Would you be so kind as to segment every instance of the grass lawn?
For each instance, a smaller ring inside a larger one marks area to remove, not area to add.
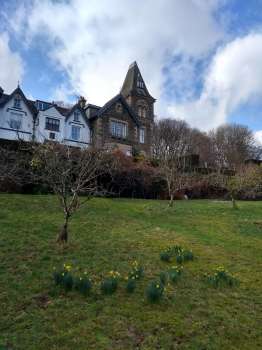
[[[70,241],[68,246],[63,248],[56,245],[55,240],[62,218],[55,196],[33,196],[0,194],[0,349],[27,350],[75,349],[80,350],[141,349],[145,350],[158,349],[227,350],[262,349],[262,202],[239,202],[239,210],[232,210],[230,203],[215,201],[177,201],[173,209],[166,209],[167,203],[163,201],[155,201],[116,199],[93,199],[74,216],[70,228]],[[84,297],[76,292],[66,294],[54,285],[52,278],[53,267],[69,262],[75,267],[85,268],[94,281],[98,281],[111,270],[117,270],[123,275],[127,274],[131,263],[135,259],[143,265],[146,273],[132,296],[126,293],[123,281],[115,294],[111,296],[101,296],[98,286],[90,297]],[[171,265],[159,260],[159,253],[167,247],[176,244],[192,249],[197,258],[184,264],[184,272],[177,284],[171,288],[159,304],[149,304],[144,296],[148,282]],[[240,286],[214,288],[206,283],[202,277],[205,272],[212,272],[218,265],[222,265],[239,278]]]

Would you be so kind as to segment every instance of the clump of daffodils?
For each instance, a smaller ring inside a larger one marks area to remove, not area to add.
[[[230,286],[230,287],[234,285],[238,282],[237,278],[222,266],[218,266],[211,275],[206,273],[204,276],[207,281],[207,282],[215,287],[223,286],[224,285]]]
[[[158,280],[150,282],[146,290],[146,296],[148,301],[152,303],[155,303],[160,301],[163,296],[165,291],[166,291],[166,288],[162,282]]]
[[[117,271],[112,270],[108,273],[109,277],[116,279],[120,278],[121,274],[120,276],[120,273]]]
[[[131,270],[128,277],[130,279],[137,280],[144,276],[143,275],[144,271],[142,266],[141,266],[136,260],[131,263]]]

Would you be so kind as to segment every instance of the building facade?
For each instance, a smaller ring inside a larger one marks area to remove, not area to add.
[[[151,154],[152,136],[154,121],[154,106],[155,100],[149,93],[136,62],[134,62],[129,68],[120,93],[115,96],[102,107],[90,104],[86,104],[83,97],[71,108],[65,108],[49,102],[37,100],[36,101],[28,100],[19,86],[10,95],[4,94],[4,92],[0,87],[0,138],[4,139],[13,140],[22,139],[26,141],[34,140],[41,143],[47,140],[59,142],[74,147],[86,147],[93,146],[99,148],[112,150],[117,149],[129,155],[136,153],[142,153],[149,156]]]

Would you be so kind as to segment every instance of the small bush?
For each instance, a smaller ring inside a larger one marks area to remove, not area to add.
[[[74,282],[73,277],[70,272],[68,272],[64,274],[64,279],[63,277],[62,285],[66,292],[71,291],[73,288]]]
[[[169,278],[172,283],[176,283],[180,277],[182,273],[182,269],[183,267],[174,266],[169,270],[168,275],[169,273]]]
[[[135,291],[136,285],[136,280],[131,278],[131,279],[128,278],[126,286],[126,291],[131,294],[132,293]]]
[[[54,268],[53,276],[55,284],[58,285],[59,285],[65,289],[67,291],[68,291],[72,290],[74,283],[73,277],[70,271],[71,271],[71,266],[69,265],[64,264],[62,269],[57,270]]]
[[[101,282],[101,292],[104,294],[108,295],[112,294],[116,291],[118,286],[118,280],[112,277],[109,277],[105,279]]]
[[[190,250],[187,250],[183,251],[183,257],[184,261],[192,261],[194,258],[193,252]]]
[[[183,256],[184,255],[180,254],[176,256],[176,261],[178,264],[182,264],[184,260]]]
[[[112,294],[117,290],[119,278],[120,278],[120,273],[116,271],[110,271],[109,273],[109,277],[105,278],[101,283],[101,292],[108,295]]]
[[[160,259],[165,262],[170,262],[172,258],[172,252],[169,250],[167,250],[160,253]]]
[[[85,276],[86,277],[79,277],[75,279],[75,289],[85,296],[90,295],[91,290],[92,286],[91,280]]]
[[[221,266],[217,268],[213,274],[205,274],[205,278],[208,283],[215,287],[224,286],[229,286],[231,287],[237,284],[238,284],[238,280],[223,267]]]
[[[162,284],[165,285],[166,285],[167,281],[168,283],[169,276],[167,272],[161,271],[163,272],[160,272],[159,278]]]
[[[174,258],[178,264],[182,264],[184,262],[189,261],[194,259],[194,256],[192,251],[190,250],[184,250],[181,246],[177,245],[175,245],[175,246],[167,248],[166,250],[160,253],[160,258],[162,261],[169,262]]]
[[[61,285],[64,277],[63,273],[65,272],[63,271],[55,271],[53,272],[53,276],[55,284],[56,285]]]
[[[152,281],[148,286],[146,290],[146,296],[149,302],[154,303],[155,303],[159,302],[162,297],[164,293],[164,285],[160,282],[162,281]]]

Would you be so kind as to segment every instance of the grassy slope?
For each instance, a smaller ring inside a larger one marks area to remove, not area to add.
[[[76,215],[72,222],[70,245],[64,249],[57,247],[54,240],[61,222],[61,217],[55,197],[42,196],[0,195],[0,303],[1,307],[0,324],[0,345],[8,344],[10,349],[61,349],[126,349],[238,349],[262,349],[261,325],[262,295],[261,267],[262,247],[262,202],[241,202],[239,211],[232,211],[229,203],[212,201],[179,201],[173,210],[166,210],[166,203],[158,201],[97,199],[92,201]],[[51,276],[53,266],[70,261],[76,266],[85,267],[95,279],[113,269],[125,274],[132,259],[136,259],[145,266],[146,275],[133,296],[127,296],[122,286],[115,295],[105,297],[97,294],[86,299],[73,292],[66,296],[53,287]],[[144,288],[150,278],[168,266],[159,260],[159,252],[169,245],[176,243],[192,249],[199,259],[186,264],[184,275],[169,295],[158,305],[149,305],[144,299]],[[223,265],[238,276],[241,282],[239,287],[216,289],[207,286],[201,279],[203,272],[210,272],[219,265]]]

